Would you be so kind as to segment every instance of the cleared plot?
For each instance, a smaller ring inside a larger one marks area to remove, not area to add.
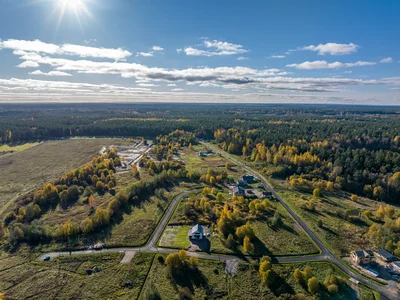
[[[160,193],[156,191],[155,195],[143,200],[138,206],[134,206],[122,213],[120,219],[112,227],[105,237],[106,243],[111,246],[140,246],[146,243],[155,229],[169,203],[174,197],[183,192],[184,188],[177,186],[172,186],[166,190],[160,189]]]
[[[183,155],[179,158],[183,159],[186,165],[186,169],[189,171],[195,171],[205,174],[209,168],[217,170],[221,170],[226,168],[227,163],[231,164],[231,166],[228,170],[228,175],[232,175],[237,178],[238,178],[246,174],[246,172],[236,166],[231,162],[215,153],[207,154],[207,157],[201,157],[198,155],[199,151],[205,151],[208,149],[202,145],[197,145],[193,147],[192,152],[188,153],[188,148],[183,148]]]
[[[64,173],[72,169],[80,166],[90,161],[104,145],[116,143],[119,139],[73,139],[75,140],[52,141],[43,143],[20,152],[0,156],[0,216],[6,211],[18,196],[22,195],[58,177]]]
[[[190,226],[167,226],[164,231],[163,235],[160,240],[159,245],[161,247],[180,248],[184,249],[188,247],[190,243],[187,237]]]
[[[136,299],[144,283],[147,273],[151,265],[154,255],[150,254],[138,253],[129,264],[122,265],[120,262],[123,254],[99,254],[79,256],[69,256],[56,258],[54,261],[46,262],[25,262],[25,271],[19,265],[13,268],[4,269],[0,269],[0,281],[2,285],[0,289],[5,292],[6,299]]]

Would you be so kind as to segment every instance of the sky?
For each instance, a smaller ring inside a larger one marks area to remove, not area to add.
[[[400,105],[400,1],[392,0],[369,1],[269,0],[205,0],[199,1],[171,0],[0,0],[0,103],[25,102],[168,102],[231,103],[293,103],[387,105]]]

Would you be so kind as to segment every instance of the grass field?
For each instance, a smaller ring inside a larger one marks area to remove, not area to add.
[[[0,216],[6,212],[17,197],[26,193],[58,177],[67,171],[80,166],[90,161],[93,157],[97,155],[102,146],[116,143],[119,139],[76,139],[69,140],[45,142],[20,152],[0,156]]]
[[[306,265],[304,264],[294,264],[272,265],[277,274],[276,284],[270,288],[261,285],[257,267],[252,264],[244,263],[239,263],[238,269],[237,273],[233,276],[226,275],[224,271],[224,263],[219,261],[200,259],[198,261],[198,271],[194,274],[186,274],[185,276],[175,277],[168,276],[167,267],[162,263],[155,259],[144,288],[139,299],[178,299],[184,295],[188,295],[194,299],[276,299],[282,294],[287,294],[292,295],[299,294],[303,294],[304,299],[317,299],[308,293],[300,284],[296,283],[293,277],[293,272],[295,268],[303,269]],[[323,290],[322,285],[324,280],[330,275],[336,275],[341,276],[347,279],[348,278],[331,264],[327,262],[311,262],[306,264],[313,269],[313,274],[319,281],[321,285],[321,299],[350,299],[363,296],[363,299],[374,299],[371,291],[366,289],[361,286],[350,287],[348,286],[341,289],[338,295],[332,296]]]
[[[219,170],[225,169],[228,160],[214,153],[210,154],[206,157],[200,157],[198,154],[199,151],[205,151],[208,149],[202,145],[193,146],[192,150],[189,154],[187,148],[183,148],[183,154],[185,154],[180,157],[185,161],[187,171],[196,171],[202,174],[207,173],[208,168]],[[234,165],[228,170],[228,175],[233,175],[236,179],[246,174],[246,172]]]
[[[317,200],[311,195],[296,191],[281,189],[277,189],[279,194],[326,244],[339,256],[349,256],[352,250],[367,249],[374,249],[375,247],[372,243],[371,239],[366,235],[372,222],[368,220],[361,220],[358,222],[352,222],[339,217],[334,212],[338,210],[355,209],[360,211],[367,210],[373,210],[377,208],[378,203],[367,199],[361,199],[355,202],[349,200],[349,196],[344,193],[328,195]],[[310,199],[314,199],[317,211],[312,212],[299,207]],[[321,219],[323,225],[320,228],[316,222]]]
[[[59,257],[52,261],[46,262],[29,261],[21,257],[13,257],[1,256],[0,261],[0,291],[5,293],[6,299],[136,299],[143,285],[154,256],[153,254],[137,253],[130,264],[124,265],[119,263],[124,254],[95,254],[91,255]],[[96,266],[101,270],[88,276],[87,271]],[[131,287],[123,286],[126,281],[132,281]]]
[[[7,153],[11,153],[20,152],[30,148],[39,144],[40,143],[34,142],[36,143],[28,143],[20,145],[13,146],[5,145],[0,145],[0,155],[6,154]]]
[[[185,190],[187,188],[178,185],[168,188],[165,192],[163,197],[159,197],[155,195],[150,197],[146,201],[142,201],[140,205],[136,206],[122,214],[121,219],[110,230],[104,240],[108,245],[115,246],[140,246],[146,243],[157,226],[168,205],[173,198]]]
[[[284,208],[280,205],[276,205],[278,210],[282,216],[284,225],[277,227],[269,226],[265,221],[254,221],[250,223],[256,235],[256,239],[253,242],[255,249],[255,255],[261,256],[263,255],[282,256],[318,254],[319,250],[306,234],[288,214]],[[226,253],[231,254],[236,252],[227,247],[217,234],[214,234],[211,239],[211,252],[220,253]],[[239,245],[237,250],[240,253],[242,247]]]

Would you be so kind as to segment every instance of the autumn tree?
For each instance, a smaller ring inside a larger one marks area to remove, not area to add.
[[[219,202],[223,202],[224,200],[224,198],[223,193],[219,192],[216,197],[216,200]]]
[[[321,197],[321,190],[319,188],[315,188],[313,191],[313,196],[317,197]]]
[[[243,242],[243,251],[247,253],[253,253],[254,251],[254,246],[251,242],[249,237],[247,236],[245,236]]]
[[[95,198],[93,194],[91,194],[88,199],[89,205],[93,207],[94,206]]]
[[[319,282],[317,278],[316,277],[312,277],[308,279],[307,283],[308,291],[312,294],[314,295],[315,294],[319,291]]]
[[[357,201],[358,200],[358,196],[353,194],[353,195],[350,196],[350,199],[353,201]]]
[[[248,222],[244,225],[236,228],[236,236],[241,240],[243,240],[246,236],[251,239],[253,239],[255,236],[255,234],[249,222]]]

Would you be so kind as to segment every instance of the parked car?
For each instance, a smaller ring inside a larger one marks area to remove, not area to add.
[[[49,256],[45,256],[43,259],[43,261],[48,261],[52,258]]]

